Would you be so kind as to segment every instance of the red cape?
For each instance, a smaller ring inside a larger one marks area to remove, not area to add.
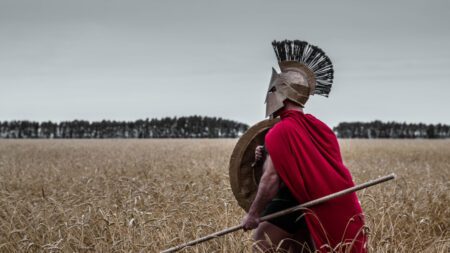
[[[300,203],[304,203],[347,188],[354,186],[350,172],[344,165],[342,159],[337,138],[331,129],[312,115],[290,110],[281,112],[281,121],[272,128],[265,137],[265,143],[275,168],[285,184]],[[364,224],[361,207],[355,193],[351,193],[323,203],[304,211],[306,220],[317,249],[326,252],[332,251],[327,245],[331,246],[335,251],[344,252],[352,244],[352,252],[365,252],[366,237],[363,233],[362,228]]]

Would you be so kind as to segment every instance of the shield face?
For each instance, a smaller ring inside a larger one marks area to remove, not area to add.
[[[246,211],[248,211],[257,193],[259,183],[262,173],[262,163],[258,163],[256,166],[254,165],[255,159],[255,150],[257,146],[264,145],[265,136],[270,129],[281,120],[278,118],[273,119],[268,119],[260,122],[248,129],[238,141],[231,156],[229,168],[230,183],[234,195],[240,206]]]

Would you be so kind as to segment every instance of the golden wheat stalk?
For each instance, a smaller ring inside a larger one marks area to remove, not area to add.
[[[301,204],[281,211],[265,216],[260,219],[260,223],[269,220],[307,208],[330,200],[347,194],[355,192],[362,189],[394,179],[396,177],[394,173],[391,174],[374,180],[372,180],[364,183],[353,187],[348,188],[338,192]],[[189,242],[181,245],[179,245],[160,252],[163,253],[175,252],[187,247],[191,246],[213,239],[232,232],[239,230],[243,228],[242,224],[240,225],[234,226],[211,234]]]

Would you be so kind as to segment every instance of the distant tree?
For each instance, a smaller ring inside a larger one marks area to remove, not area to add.
[[[449,126],[441,124],[433,125],[432,124],[428,125],[421,123],[415,124],[411,123],[409,124],[405,123],[389,122],[385,123],[377,120],[377,121],[364,123],[360,122],[343,122],[336,126],[333,130],[339,138],[450,138]]]
[[[22,121],[0,122],[0,138],[234,138],[240,136],[248,129],[248,125],[232,121],[214,117],[203,117],[195,115],[187,117],[167,117],[160,119],[152,119],[138,120],[131,122],[123,122],[104,120],[97,122],[90,122],[83,120],[64,121],[59,123],[54,123],[49,121],[40,123],[27,121]]]

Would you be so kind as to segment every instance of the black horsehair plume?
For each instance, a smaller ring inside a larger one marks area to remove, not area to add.
[[[333,82],[333,74],[334,72],[332,63],[328,56],[326,56],[322,49],[305,41],[295,40],[294,41],[288,40],[282,41],[273,41],[272,44],[278,61],[297,61],[307,66],[313,71],[316,79],[316,85],[314,94],[322,95],[328,98]]]

